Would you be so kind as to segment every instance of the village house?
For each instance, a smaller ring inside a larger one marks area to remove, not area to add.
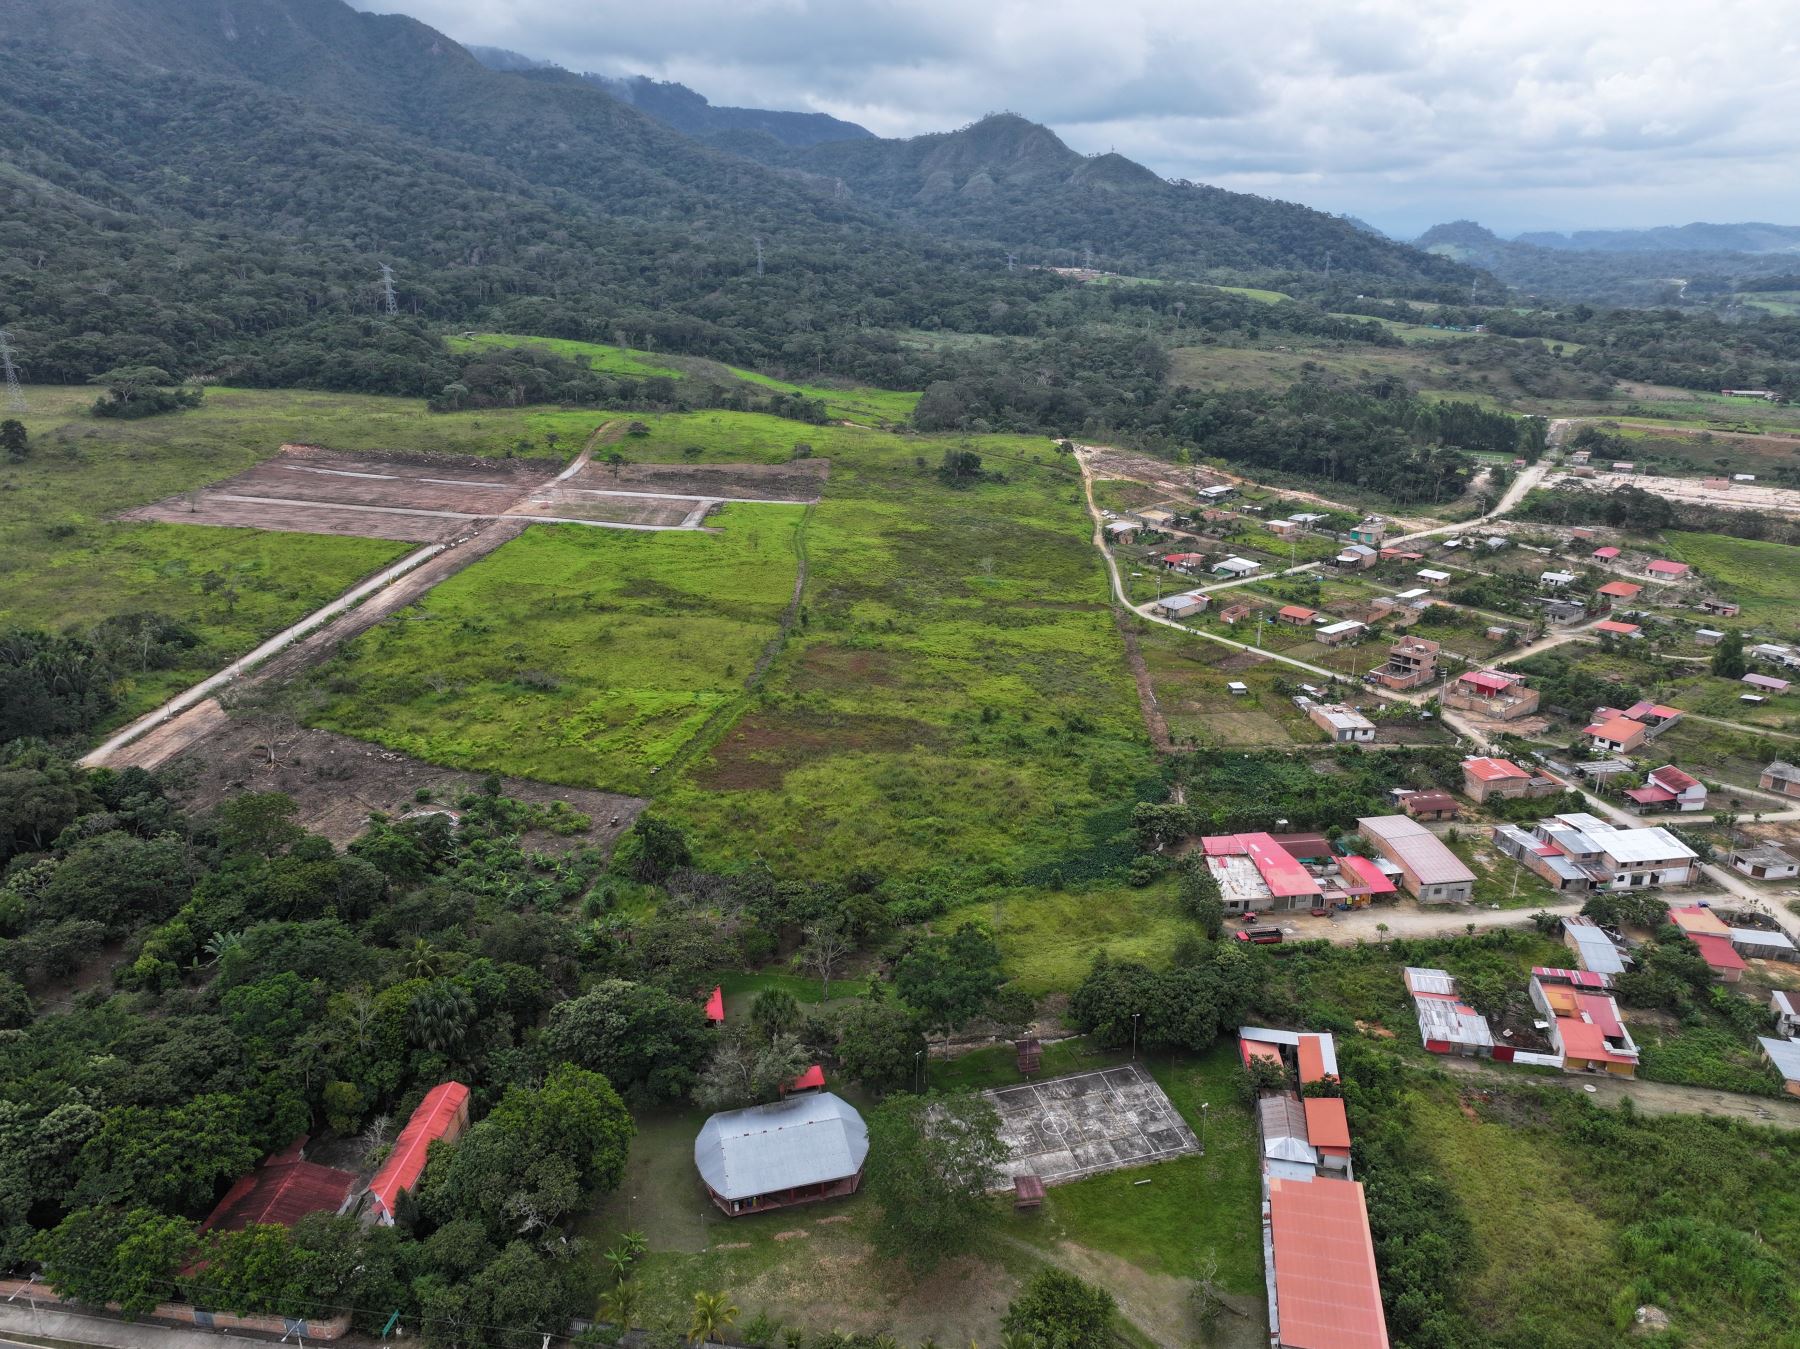
[[[1749,672],[1741,677],[1741,682],[1765,694],[1772,695],[1785,694],[1791,686],[1789,681],[1753,672]]]
[[[1263,527],[1269,532],[1282,538],[1286,538],[1299,534],[1303,529],[1302,523],[1296,520],[1284,518],[1266,521]]]
[[[1666,765],[1650,772],[1644,786],[1628,790],[1624,793],[1639,813],[1662,811],[1690,813],[1705,810],[1708,790],[1702,783],[1674,765]]]
[[[1627,581],[1615,580],[1606,583],[1596,588],[1595,593],[1599,609],[1609,610],[1615,602],[1623,603],[1633,600],[1642,593],[1643,587]]]
[[[1371,743],[1376,737],[1376,726],[1359,712],[1342,704],[1324,705],[1311,703],[1306,709],[1309,719],[1324,731],[1334,743]]]
[[[1769,1009],[1776,1019],[1776,1029],[1779,1035],[1790,1038],[1800,1034],[1800,1000],[1793,994],[1778,989],[1771,992]]]
[[[1640,638],[1642,634],[1640,625],[1614,620],[1604,620],[1594,625],[1593,631],[1600,634],[1631,639]]]
[[[1114,520],[1105,524],[1105,532],[1111,542],[1128,542],[1135,538],[1142,526],[1137,520]]]
[[[1622,555],[1622,550],[1614,546],[1605,546],[1594,550],[1592,554],[1593,559],[1603,562],[1614,562]]]
[[[1314,632],[1314,640],[1328,646],[1335,646],[1360,640],[1362,636],[1367,630],[1366,625],[1356,620],[1343,620],[1316,628]]]
[[[1276,615],[1278,621],[1294,626],[1303,627],[1310,627],[1319,616],[1318,611],[1296,604],[1289,604],[1281,608]]]
[[[470,1088],[454,1081],[440,1084],[428,1091],[394,1142],[390,1153],[369,1183],[370,1209],[378,1225],[393,1226],[401,1195],[414,1190],[424,1170],[432,1143],[456,1141],[468,1126],[470,1117]]]
[[[1408,636],[1394,643],[1390,649],[1387,662],[1372,672],[1375,678],[1382,686],[1391,690],[1406,690],[1425,684],[1436,678],[1440,643],[1431,640]]]
[[[1554,597],[1541,597],[1536,600],[1543,608],[1546,621],[1554,626],[1565,626],[1584,621],[1588,616],[1585,604],[1577,600]]]
[[[1758,1041],[1765,1058],[1781,1075],[1784,1081],[1784,1089],[1789,1095],[1800,1096],[1800,1041],[1759,1036]]]
[[[1381,857],[1398,866],[1403,887],[1422,903],[1469,903],[1473,898],[1474,874],[1439,838],[1415,820],[1402,815],[1358,818],[1357,829]]]
[[[1364,569],[1375,566],[1379,559],[1379,553],[1374,549],[1364,544],[1350,544],[1336,555],[1333,562],[1336,567],[1350,569]]]
[[[1800,876],[1800,861],[1780,847],[1770,842],[1734,847],[1729,856],[1730,865],[1742,874],[1756,880],[1784,880]]]
[[[1228,626],[1233,626],[1238,622],[1255,614],[1256,610],[1255,606],[1247,603],[1234,603],[1224,608],[1219,614],[1220,621]]]
[[[1403,970],[1403,980],[1414,1001],[1421,1041],[1428,1052],[1509,1061],[1514,1053],[1510,1046],[1497,1046],[1487,1020],[1461,999],[1454,978],[1446,971],[1432,968],[1408,967]]]
[[[1471,757],[1462,762],[1464,794],[1479,804],[1493,798],[1509,799],[1542,797],[1556,793],[1562,789],[1554,780],[1526,769],[1506,758]]]
[[[1691,571],[1689,564],[1659,558],[1648,563],[1645,569],[1646,573],[1659,579],[1668,580],[1677,580],[1687,577]]]
[[[1443,707],[1473,712],[1498,721],[1509,721],[1534,713],[1539,705],[1539,691],[1528,686],[1524,675],[1499,670],[1487,669],[1466,672],[1446,686],[1441,696]]]
[[[1132,515],[1146,527],[1161,531],[1169,530],[1175,524],[1175,517],[1170,511],[1151,508],[1134,511]]]
[[[1578,894],[1688,884],[1699,878],[1695,852],[1661,826],[1619,828],[1585,812],[1571,812],[1539,820],[1530,832],[1510,822],[1493,826],[1492,837],[1499,852],[1520,862],[1558,891]]]
[[[1546,588],[1553,589],[1565,588],[1576,580],[1576,575],[1572,573],[1559,571],[1545,571],[1540,574],[1539,583]]]
[[[1191,574],[1200,569],[1205,559],[1205,554],[1194,552],[1177,552],[1161,556],[1159,560],[1165,568],[1187,574]]]
[[[1301,862],[1265,832],[1204,837],[1200,842],[1208,870],[1218,882],[1225,911],[1235,913],[1288,909],[1310,909],[1322,903],[1320,884]]]
[[[1615,713],[1587,725],[1583,731],[1593,748],[1604,753],[1630,753],[1645,742],[1649,729],[1645,724]]]
[[[1697,607],[1700,611],[1720,617],[1737,617],[1741,611],[1741,605],[1735,602],[1713,599],[1701,600]]]
[[[1617,1005],[1608,991],[1609,976],[1582,971],[1534,968],[1529,988],[1531,1002],[1549,1021],[1548,1037],[1563,1061],[1563,1070],[1634,1078],[1640,1052],[1625,1027]]]
[[[1387,523],[1382,517],[1371,515],[1361,521],[1348,532],[1351,542],[1377,548],[1381,546],[1387,530]]]
[[[1261,563],[1235,556],[1231,556],[1223,559],[1212,566],[1211,571],[1217,575],[1225,575],[1234,578],[1248,576],[1260,569]]]
[[[1739,982],[1748,966],[1744,958],[1734,947],[1731,928],[1709,907],[1697,904],[1683,907],[1671,907],[1668,913],[1669,920],[1696,948],[1714,975],[1720,982],[1728,984]]]
[[[1452,795],[1442,790],[1410,791],[1400,797],[1399,806],[1406,815],[1415,820],[1430,821],[1444,821],[1457,819],[1460,814],[1460,806]]]
[[[1451,573],[1437,569],[1425,568],[1419,570],[1416,574],[1418,578],[1426,582],[1428,587],[1435,589],[1445,589],[1452,578]]]
[[[1723,640],[1725,633],[1720,630],[1705,628],[1698,628],[1693,635],[1697,644],[1706,647],[1716,646]]]
[[[1159,600],[1152,606],[1154,612],[1170,619],[1185,619],[1203,613],[1210,601],[1210,597],[1202,593],[1191,591],[1165,597]]]

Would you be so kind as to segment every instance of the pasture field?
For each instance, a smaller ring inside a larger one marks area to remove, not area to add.
[[[283,438],[298,438],[313,416],[347,436],[372,435],[398,400],[214,390],[200,409],[136,422],[90,418],[91,388],[30,388],[30,456],[22,463],[0,465],[0,624],[48,629],[83,628],[117,616],[151,611],[183,622],[201,641],[175,668],[143,672],[126,683],[114,720],[121,723],[218,668],[408,551],[406,543],[172,524],[125,524],[107,518],[123,510],[230,476],[276,451]]]
[[[1800,748],[1800,742],[1747,729],[1739,730],[1686,717],[1656,739],[1654,752],[1660,762],[1675,762],[1696,776],[1754,789],[1763,765],[1778,757],[1791,758]]]
[[[567,525],[535,527],[435,589],[424,601],[358,638],[313,679],[326,698],[316,724],[451,766],[503,772],[550,782],[645,794],[712,717],[732,715],[745,697],[744,687],[791,599],[804,507],[729,505],[713,517],[719,532],[634,533]]]
[[[1800,633],[1800,588],[1794,581],[1800,574],[1800,547],[1764,541],[1739,539],[1722,535],[1665,530],[1664,537],[1670,558],[1691,564],[1722,595],[1742,604],[1741,624],[1772,627],[1788,639]]]
[[[1075,883],[1114,871],[1130,859],[1129,809],[1155,770],[1075,473],[1045,438],[920,438],[838,426],[814,427],[763,414],[708,412],[644,417],[647,433],[617,442],[632,462],[784,463],[803,439],[833,468],[805,527],[806,586],[790,637],[753,691],[745,687],[791,593],[799,508],[730,506],[713,518],[721,533],[635,536],[540,526],[439,588],[425,603],[360,638],[316,683],[326,693],[320,724],[443,763],[660,797],[660,811],[688,827],[704,864],[730,867],[761,859],[784,876],[838,875],[849,869],[961,877],[965,883]],[[937,471],[944,449],[963,444],[984,455],[984,477],[953,487]]]
[[[1276,747],[1323,742],[1325,736],[1292,702],[1291,693],[1305,673],[1154,624],[1146,625],[1138,641],[1160,707],[1175,741],[1210,748],[1231,746]],[[1233,681],[1248,685],[1248,694],[1233,694],[1226,686]]]

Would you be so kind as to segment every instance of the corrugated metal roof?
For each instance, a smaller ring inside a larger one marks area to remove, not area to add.
[[[470,1094],[469,1088],[461,1083],[447,1082],[431,1089],[425,1096],[398,1137],[388,1158],[370,1182],[370,1192],[378,1207],[391,1217],[400,1193],[414,1188],[425,1168],[430,1142],[452,1135],[465,1115]]]
[[[1303,1102],[1308,1141],[1316,1148],[1349,1148],[1351,1144],[1344,1101],[1340,1098],[1328,1097],[1312,1097]]]
[[[1780,1039],[1773,1037],[1758,1037],[1759,1043],[1786,1080],[1790,1082],[1800,1081],[1800,1042],[1790,1039]]]
[[[1474,874],[1444,843],[1417,821],[1402,815],[1359,818],[1357,827],[1366,837],[1386,845],[1396,859],[1413,872],[1421,885],[1453,884],[1474,881]]]
[[[1734,946],[1781,950],[1795,950],[1795,943],[1785,933],[1755,929],[1731,928],[1728,932],[1729,938]]]
[[[1274,1177],[1268,1186],[1273,1251],[1276,1341],[1287,1349],[1388,1349],[1388,1340],[1362,1184],[1323,1177],[1306,1183]]]
[[[304,1216],[317,1212],[336,1213],[344,1204],[356,1182],[355,1174],[303,1160],[301,1153],[307,1138],[304,1134],[281,1152],[267,1157],[256,1170],[240,1178],[202,1224],[200,1231],[239,1231],[252,1224],[290,1226]]]
[[[868,1152],[867,1128],[859,1112],[834,1094],[826,1092],[790,1097],[783,1101],[715,1114],[703,1126],[694,1143],[695,1165],[711,1190],[724,1199],[741,1199],[845,1179],[860,1171]]]
[[[1258,1115],[1265,1156],[1293,1162],[1316,1164],[1317,1153],[1309,1141],[1308,1118],[1299,1098],[1291,1092],[1262,1096],[1258,1101]]]
[[[1565,931],[1576,941],[1583,966],[1591,972],[1610,975],[1624,972],[1625,966],[1623,957],[1614,943],[1593,921],[1575,914],[1564,919]]]

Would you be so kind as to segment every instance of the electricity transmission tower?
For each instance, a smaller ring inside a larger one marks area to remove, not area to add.
[[[764,253],[762,235],[753,235],[756,257],[756,272],[759,278],[764,275]]]
[[[1093,270],[1094,252],[1089,244],[1084,244],[1084,258],[1083,265],[1085,270]]]
[[[381,264],[380,268],[382,280],[383,299],[385,311],[388,316],[393,316],[397,314],[397,300],[393,282],[393,268],[386,264]]]
[[[1327,283],[1329,283],[1332,255],[1328,249],[1325,254],[1324,276]]]
[[[0,329],[0,368],[4,377],[6,406],[8,411],[22,413],[28,410],[27,403],[19,383],[12,358],[11,333]]]
[[[1009,273],[1014,271],[1017,258],[1015,253],[1008,252],[1006,255],[1007,269]]]

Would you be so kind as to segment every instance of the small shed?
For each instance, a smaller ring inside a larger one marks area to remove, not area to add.
[[[709,1026],[722,1026],[725,1021],[725,1012],[722,986],[716,986],[709,995],[705,1004],[704,1014]]]
[[[1015,1041],[1016,1060],[1017,1069],[1022,1075],[1030,1076],[1040,1071],[1042,1063],[1042,1045],[1038,1037],[1020,1039]]]
[[[1016,1210],[1034,1209],[1041,1206],[1045,1197],[1045,1187],[1042,1179],[1034,1174],[1022,1173],[1014,1178],[1014,1206]]]

